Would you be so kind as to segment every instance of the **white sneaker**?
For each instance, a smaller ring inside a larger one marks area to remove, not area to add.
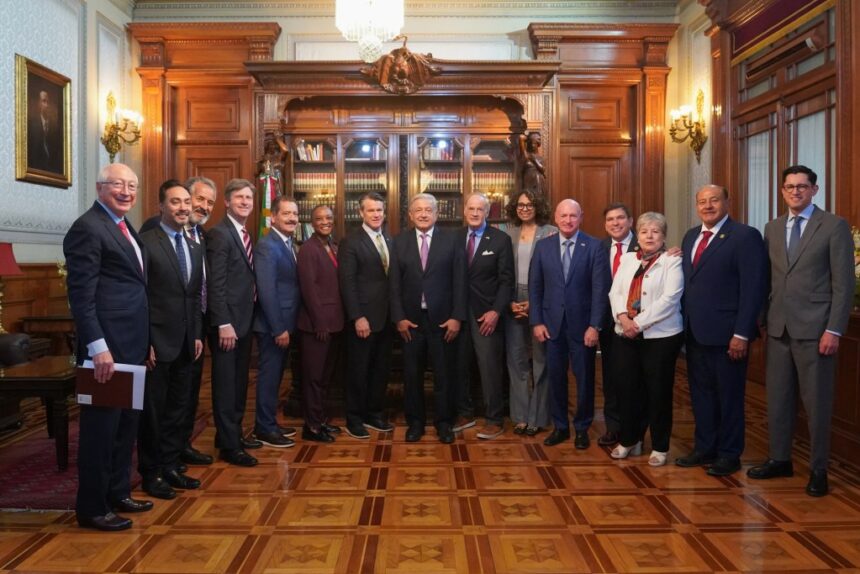
[[[667,462],[667,452],[664,452],[653,450],[649,458],[648,464],[653,467],[657,467],[665,465]]]
[[[615,459],[622,459],[626,458],[630,455],[637,456],[642,454],[642,443],[640,441],[629,447],[625,447],[618,443],[609,455]]]

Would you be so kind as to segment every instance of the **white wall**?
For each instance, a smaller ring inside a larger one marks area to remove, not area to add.
[[[0,100],[7,103],[0,111],[0,179],[0,241],[13,242],[17,261],[23,263],[52,262],[63,259],[61,244],[64,234],[75,218],[87,208],[95,197],[94,180],[100,166],[107,162],[107,156],[98,140],[104,120],[104,100],[109,86],[121,101],[128,101],[131,67],[124,25],[131,19],[130,5],[121,0],[29,0],[4,3],[3,17],[0,21]],[[72,187],[58,188],[15,180],[15,54],[20,54],[70,78],[72,106]]]

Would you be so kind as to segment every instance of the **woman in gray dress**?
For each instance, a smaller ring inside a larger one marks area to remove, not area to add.
[[[512,239],[516,279],[517,283],[509,313],[505,319],[505,329],[507,364],[510,378],[510,417],[514,425],[514,433],[533,436],[549,426],[548,386],[545,365],[545,345],[534,339],[528,318],[529,305],[528,298],[528,270],[534,247],[537,241],[558,232],[556,227],[548,224],[550,213],[546,200],[530,191],[524,191],[518,195],[516,201],[507,203],[506,212],[511,224],[506,231]]]

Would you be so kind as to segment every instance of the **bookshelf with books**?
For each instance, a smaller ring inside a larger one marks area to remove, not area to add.
[[[389,161],[390,136],[369,136],[365,137],[345,137],[343,142],[344,158],[343,174],[344,232],[348,233],[362,224],[359,209],[359,200],[363,194],[373,192],[377,193],[386,199],[386,205],[390,205],[389,196],[390,181],[393,181]]]
[[[295,198],[298,207],[300,223],[296,231],[296,237],[299,242],[303,241],[312,234],[311,215],[314,207],[318,205],[327,205],[332,208],[337,219],[336,203],[338,179],[337,174],[337,139],[323,136],[315,137],[294,137],[290,145],[292,162],[289,172],[291,176],[286,183],[285,193]]]
[[[418,135],[415,140],[417,149],[417,167],[418,187],[416,193],[430,193],[436,197],[438,210],[438,223],[445,226],[460,225],[462,221],[463,206],[465,154],[464,137],[441,136],[429,137]]]

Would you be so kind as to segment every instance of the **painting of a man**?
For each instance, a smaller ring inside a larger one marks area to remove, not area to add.
[[[28,107],[27,157],[29,167],[40,170],[56,173],[63,173],[63,123],[62,110],[59,104],[61,100],[61,90],[57,87],[30,73],[29,78],[29,89],[31,103]]]

